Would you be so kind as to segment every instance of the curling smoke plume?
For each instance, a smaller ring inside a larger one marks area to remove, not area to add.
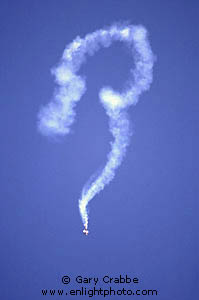
[[[83,189],[81,197],[79,201],[79,209],[85,229],[88,235],[88,215],[87,206],[90,200],[98,193],[114,178],[116,169],[119,167],[125,154],[129,141],[130,132],[128,116],[126,111],[129,106],[136,104],[142,92],[148,90],[152,81],[152,73],[154,57],[147,38],[147,31],[143,26],[121,25],[114,25],[106,29],[102,29],[86,35],[84,39],[78,37],[70,44],[66,48],[59,64],[52,72],[59,87],[56,90],[53,100],[45,107],[40,110],[38,126],[40,131],[45,135],[57,134],[64,135],[70,133],[70,127],[74,120],[75,116],[74,108],[86,90],[86,84],[84,78],[77,74],[82,64],[86,59],[86,55],[92,55],[101,47],[109,47],[113,41],[120,41],[125,43],[129,47],[134,58],[135,65],[135,69],[131,71],[130,79],[128,84],[128,88],[121,93],[115,91],[110,87],[104,87],[100,90],[99,95],[100,100],[106,111],[110,119],[109,126],[114,139],[111,145],[111,150],[107,158],[107,162],[104,168],[96,179],[90,185]]]

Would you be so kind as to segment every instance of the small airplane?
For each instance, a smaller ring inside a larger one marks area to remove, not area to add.
[[[83,233],[86,235],[88,235],[89,232],[88,229],[87,225],[84,225],[85,229],[84,227]]]

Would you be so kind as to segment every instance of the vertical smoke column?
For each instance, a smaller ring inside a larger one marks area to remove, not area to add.
[[[129,121],[125,112],[118,112],[117,113],[110,115],[110,130],[114,138],[114,142],[111,145],[111,152],[109,153],[107,162],[104,168],[101,173],[96,180],[92,183],[90,185],[87,189],[82,191],[82,196],[79,201],[79,206],[80,212],[85,229],[88,229],[88,217],[87,206],[90,200],[92,200],[95,195],[105,188],[103,187],[108,184],[114,177],[116,168],[120,165],[125,154],[129,141],[130,130],[129,129]]]
[[[121,93],[116,92],[110,87],[104,87],[100,90],[99,97],[101,102],[104,107],[109,118],[109,123],[110,131],[113,136],[113,141],[111,144],[111,150],[107,158],[107,162],[100,174],[90,185],[83,188],[82,194],[79,200],[79,206],[80,212],[85,229],[83,233],[88,234],[88,214],[87,207],[90,200],[98,193],[114,178],[116,169],[119,167],[125,154],[129,141],[130,132],[129,127],[129,122],[127,114],[127,110],[130,105],[136,104],[141,93],[149,88],[152,81],[152,73],[154,58],[147,37],[147,30],[142,26],[112,25],[110,28],[99,30],[87,35],[84,39],[78,37],[70,44],[66,48],[60,63],[57,68],[52,71],[56,78],[56,82],[59,86],[55,93],[54,97],[48,105],[40,110],[38,126],[39,130],[45,135],[54,134],[64,135],[70,133],[70,127],[74,121],[75,115],[74,109],[77,102],[79,101],[86,90],[86,84],[84,78],[76,74],[85,60],[87,54],[92,55],[102,46],[109,47],[113,41],[120,41],[125,42],[132,52],[135,64],[135,69],[130,71],[131,75],[128,84],[128,88]]]

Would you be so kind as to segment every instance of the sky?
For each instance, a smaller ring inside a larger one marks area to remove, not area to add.
[[[199,4],[195,1],[177,0],[173,1],[143,0],[100,0],[18,1],[2,0],[0,4],[1,61],[0,72],[0,134],[1,138],[0,157],[0,196],[0,237],[1,241],[0,298],[7,300],[20,299],[43,299],[41,289],[78,289],[81,285],[74,280],[78,276],[99,278],[99,284],[95,287],[122,289],[122,284],[107,284],[102,281],[103,276],[117,277],[126,275],[140,279],[138,284],[125,284],[126,288],[136,290],[155,289],[159,295],[147,297],[163,300],[188,300],[197,298],[198,251],[197,246],[198,232],[197,183],[198,174],[196,152],[197,147],[196,126],[199,107],[197,99],[198,89]],[[65,47],[77,36],[83,37],[87,34],[116,22],[126,22],[141,24],[147,28],[152,49],[156,57],[153,82],[149,91],[141,95],[138,104],[128,110],[133,134],[124,160],[112,182],[89,203],[89,236],[82,234],[83,227],[78,208],[78,200],[84,185],[94,173],[104,166],[112,138],[108,126],[108,118],[98,98],[98,92],[102,86],[109,85],[120,91],[128,79],[133,57],[123,45],[116,43],[107,49],[101,49],[82,66],[80,72],[87,80],[87,90],[76,108],[76,120],[69,135],[60,138],[51,138],[41,135],[37,127],[38,111],[51,100],[55,89],[51,68],[57,65]],[[62,283],[62,276],[70,276],[71,282],[67,286]],[[108,296],[104,299],[123,299],[127,296]],[[81,299],[83,296],[68,296],[68,299]],[[87,290],[94,285],[84,283]],[[100,299],[105,297],[96,296],[90,299]],[[52,299],[61,299],[57,294]]]

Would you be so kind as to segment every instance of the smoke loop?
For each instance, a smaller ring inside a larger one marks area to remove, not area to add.
[[[86,59],[86,55],[92,55],[101,47],[110,47],[113,41],[120,41],[126,43],[131,50],[134,57],[135,65],[135,69],[131,70],[131,74],[129,88],[120,93],[115,91],[110,87],[104,87],[100,90],[99,95],[100,101],[110,119],[109,126],[114,139],[111,145],[111,150],[108,156],[107,162],[104,168],[96,179],[90,185],[83,189],[81,197],[79,201],[79,208],[86,234],[88,233],[88,215],[87,206],[90,200],[98,193],[114,178],[116,170],[121,163],[129,143],[130,130],[128,117],[126,112],[128,107],[136,104],[142,92],[148,90],[152,81],[152,73],[154,58],[147,36],[147,31],[143,26],[123,25],[114,25],[106,29],[102,29],[86,35],[84,39],[78,37],[71,43],[65,49],[61,60],[58,66],[52,72],[59,87],[56,91],[53,100],[45,107],[41,109],[38,116],[39,118],[38,126],[41,133],[45,135],[54,134],[64,135],[70,133],[70,127],[74,121],[75,115],[74,108],[86,90],[86,84],[84,78],[76,74],[79,70],[82,64]]]

